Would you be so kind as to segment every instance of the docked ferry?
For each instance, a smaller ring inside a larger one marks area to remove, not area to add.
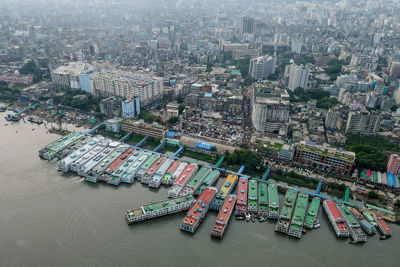
[[[335,202],[331,200],[324,200],[323,205],[324,209],[333,228],[337,237],[344,238],[350,237],[349,236],[349,230],[345,223],[344,219]]]
[[[220,210],[213,228],[211,232],[211,237],[222,239],[229,222],[235,206],[236,199],[237,199],[236,195],[229,195],[225,200],[223,205]]]
[[[238,184],[237,193],[237,198],[235,211],[234,215],[237,217],[241,217],[243,218],[246,214],[247,210],[248,186],[248,178],[242,176],[239,180]]]
[[[293,211],[297,196],[297,191],[296,191],[292,189],[287,189],[285,196],[285,199],[283,207],[282,207],[278,222],[277,223],[275,227],[275,231],[285,233],[287,233],[289,229],[289,226]]]
[[[308,194],[302,193],[301,192],[297,198],[297,201],[294,210],[290,225],[288,232],[288,235],[299,238],[301,238],[302,233],[303,229],[303,224],[308,204]]]
[[[268,197],[269,207],[268,218],[271,219],[279,219],[279,205],[278,190],[276,184],[270,184],[268,187]]]
[[[384,220],[382,216],[382,215],[374,213],[373,212],[373,216],[378,226],[378,228],[383,235],[389,237],[392,235],[392,231],[390,227],[388,225]]]

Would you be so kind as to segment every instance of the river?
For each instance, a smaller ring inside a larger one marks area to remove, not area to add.
[[[274,222],[255,223],[232,220],[222,241],[210,239],[210,232],[216,218],[216,212],[210,211],[194,235],[180,231],[178,226],[185,213],[172,215],[128,226],[124,219],[125,211],[153,201],[167,199],[167,188],[163,187],[158,190],[151,190],[137,182],[131,185],[122,184],[117,187],[105,184],[91,184],[72,174],[63,174],[57,171],[56,162],[50,162],[39,159],[37,150],[60,137],[53,134],[47,134],[44,126],[21,122],[5,126],[5,120],[1,117],[0,134],[0,266],[189,266],[355,266],[398,266],[400,259],[400,226],[391,224],[394,237],[380,242],[378,235],[372,236],[365,244],[351,245],[348,240],[337,239],[321,207],[319,214],[322,226],[317,230],[310,231],[299,240],[274,232]]]

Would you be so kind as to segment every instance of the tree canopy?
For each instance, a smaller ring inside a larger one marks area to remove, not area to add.
[[[21,74],[29,74],[33,75],[33,80],[34,82],[38,82],[41,81],[43,75],[43,71],[41,70],[39,66],[37,66],[33,60],[31,60],[29,61],[23,65],[23,67],[19,70]]]
[[[233,164],[244,165],[248,171],[252,171],[256,172],[264,169],[261,158],[256,154],[252,151],[248,149],[238,149],[233,153],[228,155],[227,160],[228,164]]]

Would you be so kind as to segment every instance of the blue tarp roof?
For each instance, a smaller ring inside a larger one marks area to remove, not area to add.
[[[212,97],[212,93],[205,93],[204,96],[206,98],[211,98]]]
[[[206,143],[200,142],[199,141],[196,145],[197,148],[205,149],[207,150],[211,150],[214,146],[214,145]]]
[[[176,133],[175,131],[167,131],[165,135],[166,135],[166,137],[170,138],[174,138],[174,137]]]
[[[393,174],[389,173],[387,174],[388,184],[390,186],[396,186],[395,176]]]

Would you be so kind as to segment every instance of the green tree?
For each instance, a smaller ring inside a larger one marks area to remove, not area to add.
[[[33,60],[29,60],[28,62],[24,64],[22,68],[19,70],[21,74],[29,74],[33,75],[33,78],[34,82],[38,82],[41,81],[43,74],[43,73],[39,66],[37,66]]]
[[[367,195],[368,199],[378,199],[379,197],[378,193],[372,190],[368,192]]]
[[[179,102],[179,104],[183,103],[184,99],[182,94],[178,94],[176,98],[178,104]]]
[[[181,104],[179,104],[178,107],[178,114],[181,115],[182,114],[184,109],[185,109],[185,105]]]
[[[150,124],[154,122],[154,119],[152,114],[150,113],[146,113],[143,118],[145,122]]]
[[[213,67],[214,66],[210,63],[207,63],[207,67],[206,72],[210,73],[212,71]]]
[[[179,120],[179,118],[175,116],[172,117],[168,119],[168,123],[172,125],[176,124]]]
[[[252,151],[248,149],[236,149],[234,153],[230,154],[227,158],[227,162],[231,164],[235,164],[244,165],[248,171],[256,171],[263,170],[264,168],[262,164],[262,161],[260,157]]]

